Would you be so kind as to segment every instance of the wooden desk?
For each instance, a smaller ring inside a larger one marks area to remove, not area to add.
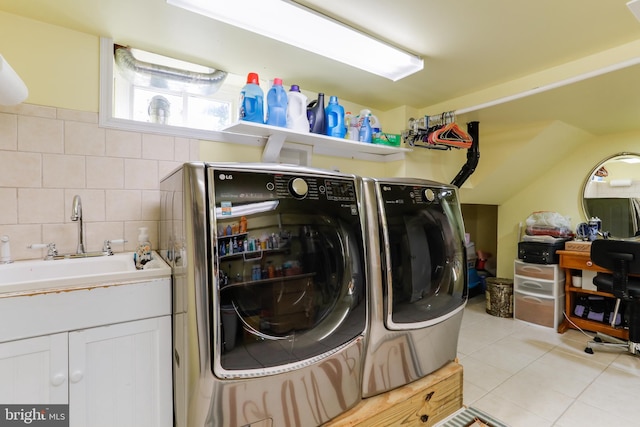
[[[582,329],[595,332],[599,332],[623,339],[628,341],[628,329],[620,328],[614,328],[607,324],[577,317],[573,313],[576,297],[580,295],[597,295],[610,298],[614,298],[612,294],[597,291],[574,287],[572,284],[572,270],[586,270],[598,272],[611,272],[598,266],[591,261],[589,252],[560,250],[556,252],[560,255],[560,267],[565,269],[565,312],[567,316],[575,325]],[[558,332],[563,333],[570,328],[576,328],[565,318],[558,328]]]

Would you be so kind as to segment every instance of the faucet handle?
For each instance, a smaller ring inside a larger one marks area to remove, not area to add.
[[[52,242],[47,244],[41,243],[35,244],[31,244],[27,246],[30,249],[38,249],[47,248],[47,255],[44,260],[49,260],[54,259],[54,257],[58,256],[58,252],[56,246],[56,244]]]
[[[127,240],[123,239],[114,239],[112,240],[104,240],[102,252],[106,255],[110,256],[114,254],[112,248],[111,249],[111,244],[123,244],[127,242]]]

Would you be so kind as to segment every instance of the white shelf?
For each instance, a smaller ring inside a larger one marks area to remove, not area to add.
[[[276,162],[284,145],[285,141],[296,143],[312,147],[314,153],[325,155],[383,162],[403,160],[406,152],[413,151],[410,149],[376,144],[366,143],[311,133],[303,133],[284,128],[250,122],[240,121],[222,130],[234,134],[255,136],[266,138],[263,155],[263,162]]]

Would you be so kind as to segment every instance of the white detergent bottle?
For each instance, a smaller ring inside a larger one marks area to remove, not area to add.
[[[302,93],[301,93],[298,85],[292,85],[290,90],[288,93],[288,102],[286,122],[287,128],[300,132],[308,133],[310,127],[307,115],[307,97]]]
[[[149,242],[148,231],[148,227],[140,227],[139,230],[138,241],[138,245],[135,253],[134,254],[135,265],[137,269],[143,269],[144,265],[152,259],[151,248],[151,243]]]

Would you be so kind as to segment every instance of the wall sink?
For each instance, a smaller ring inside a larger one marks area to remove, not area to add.
[[[152,268],[146,268],[140,271],[135,268],[132,251],[106,256],[49,260],[29,260],[0,265],[0,296],[4,296],[8,293],[19,293],[32,292],[101,285],[114,284],[126,282],[147,280],[169,276],[171,272],[170,267],[163,261],[157,253],[153,253]]]

